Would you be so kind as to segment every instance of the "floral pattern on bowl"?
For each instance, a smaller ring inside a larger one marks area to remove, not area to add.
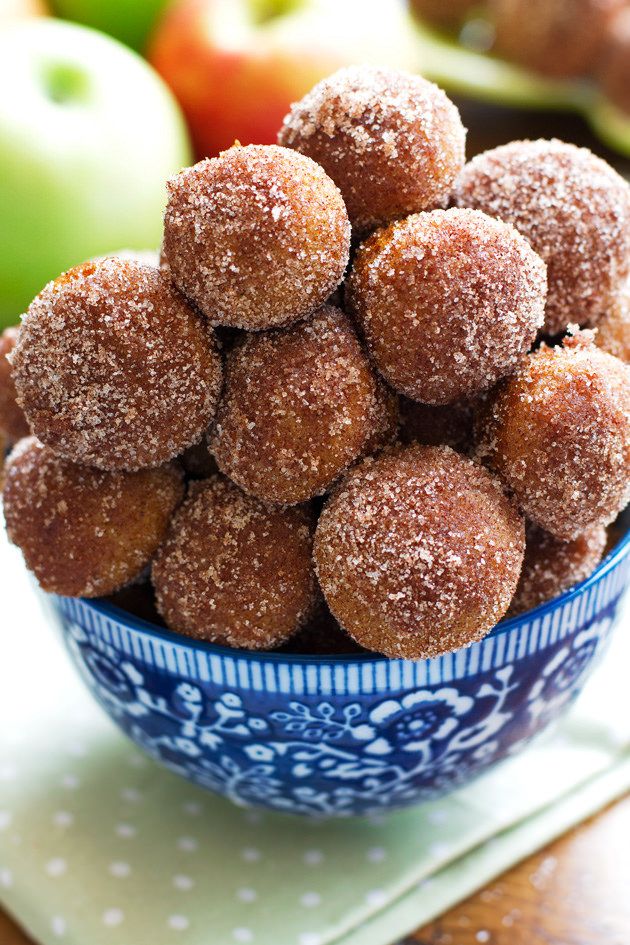
[[[559,716],[577,694],[607,644],[630,569],[630,540],[628,536],[590,579],[549,604],[499,625],[486,639],[466,649],[429,661],[386,660],[375,656],[309,657],[232,651],[191,641],[135,618],[104,602],[52,598],[69,652],[95,698],[123,730],[152,757],[179,774],[242,805],[260,805],[277,811],[319,817],[365,815],[401,807],[451,791],[506,757],[517,752]]]

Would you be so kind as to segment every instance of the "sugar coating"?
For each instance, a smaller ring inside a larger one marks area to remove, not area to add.
[[[126,248],[122,248],[113,253],[111,252],[104,255],[93,257],[89,260],[92,262],[101,262],[113,256],[124,261],[130,261],[150,266],[154,268],[159,267],[160,263],[159,253],[157,250],[145,249],[141,250]]]
[[[30,431],[24,414],[17,402],[17,395],[8,358],[16,345],[19,331],[19,326],[12,326],[5,329],[0,335],[0,432],[2,432],[7,443],[14,443],[23,437],[28,436]]]
[[[615,299],[609,311],[598,323],[595,335],[595,343],[599,347],[630,365],[630,281],[625,283]]]
[[[10,455],[6,465],[3,494],[4,512],[8,536],[22,551],[26,564],[44,590],[67,596],[95,597],[111,593],[138,577],[149,562],[163,539],[171,516],[184,494],[182,469],[175,463],[152,469],[129,472],[108,472],[65,461],[33,437],[22,439]]]
[[[354,230],[363,232],[409,214],[446,205],[452,183],[464,164],[466,134],[457,109],[441,89],[419,76],[390,69],[365,66],[343,68],[320,82],[301,100],[292,106],[278,135],[279,143],[298,150],[320,163],[341,190]]]
[[[495,25],[495,40],[493,51],[511,61],[556,78],[579,76],[591,72],[598,63],[610,20],[625,0],[489,0],[489,15]]]
[[[314,549],[317,574],[328,605],[341,624],[361,645],[391,657],[417,659],[433,657],[480,640],[505,613],[516,588],[524,551],[524,522],[502,491],[499,482],[479,465],[448,448],[414,445],[385,452],[376,458],[368,458],[351,472],[327,503],[317,525]]]
[[[64,457],[105,469],[134,469],[162,464],[199,439],[213,417],[221,385],[221,363],[212,332],[157,269],[135,262],[111,258],[78,266],[47,285],[31,304],[23,320],[12,362],[18,398],[34,434]]]
[[[314,312],[341,282],[349,257],[350,226],[341,194],[324,170],[308,157],[274,145],[234,146],[215,158],[204,160],[182,171],[168,182],[168,205],[165,213],[162,259],[177,287],[201,309],[211,324],[254,330],[292,323]]]
[[[251,335],[227,355],[226,380],[210,445],[220,469],[247,492],[269,502],[295,505],[325,491],[352,462],[384,445],[395,433],[397,422],[397,402],[373,369],[358,340],[348,317],[338,309],[324,304],[311,320],[288,329]]]
[[[426,445],[446,445],[458,451],[467,453],[472,447],[474,439],[474,427],[475,401],[463,400],[444,405],[430,405],[411,400],[405,397],[400,397],[400,417],[399,438],[402,443],[408,444],[416,442]]]
[[[454,201],[458,206],[475,208],[514,225],[547,264],[548,288],[544,331],[555,335],[569,324],[594,325],[608,311],[630,270],[630,185],[607,164],[587,150],[556,140],[514,141],[479,155],[464,168],[454,187]]]
[[[170,628],[192,637],[239,648],[269,649],[287,640],[306,622],[316,604],[316,583],[311,559],[312,524],[309,510],[271,508],[248,496],[223,477],[218,475],[190,485],[188,496],[174,517],[168,535],[153,564],[152,575],[158,608]]]
[[[520,579],[508,613],[513,616],[534,608],[554,598],[589,576],[601,561],[607,544],[607,529],[602,526],[595,526],[571,541],[562,541],[529,522],[526,528],[526,548]]]
[[[630,367],[593,345],[591,332],[580,332],[557,347],[542,346],[530,356],[522,371],[501,385],[480,416],[477,455],[495,469],[513,492],[521,508],[530,520],[561,540],[572,540],[594,527],[610,523],[630,499]]]
[[[531,346],[543,321],[546,284],[545,265],[515,229],[478,211],[451,209],[418,214],[376,232],[358,250],[347,285],[346,300],[356,318],[379,371],[395,389],[413,399],[429,404],[445,404],[483,392],[515,369]]]

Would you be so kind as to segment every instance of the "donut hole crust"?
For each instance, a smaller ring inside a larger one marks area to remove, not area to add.
[[[182,171],[168,183],[169,198],[165,214],[162,260],[176,285],[203,312],[210,324],[254,331],[290,324],[312,314],[341,283],[349,258],[350,225],[341,193],[322,168],[308,157],[277,145],[251,145],[232,147],[215,158],[207,159]]]
[[[30,431],[25,416],[17,401],[17,394],[8,357],[16,345],[19,334],[19,326],[9,326],[0,335],[0,429],[8,443],[15,443],[22,438],[29,435]]]
[[[349,318],[338,309],[325,304],[311,320],[294,327],[248,337],[227,356],[225,387],[210,445],[220,469],[247,492],[269,502],[298,504],[326,491],[349,465],[368,452],[375,451],[396,433],[397,421],[397,400],[374,371],[357,338]]]
[[[328,501],[320,517],[315,537],[314,554],[320,584],[332,613],[360,645],[394,658],[425,659],[465,646],[485,636],[507,610],[517,584],[524,551],[524,522],[495,479],[482,467],[448,448],[415,445],[386,451],[378,457],[366,459],[348,475]]]
[[[197,441],[213,417],[221,387],[222,365],[212,332],[159,271],[131,260],[109,258],[97,263],[90,262],[69,271],[47,285],[31,304],[23,320],[12,358],[13,373],[19,400],[33,433],[63,457],[107,470],[131,470],[163,464]]]
[[[73,463],[61,458],[33,437],[20,440],[6,463],[3,493],[4,512],[8,536],[22,551],[26,564],[45,591],[73,597],[95,597],[110,594],[137,578],[149,563],[163,539],[172,514],[183,497],[183,474],[179,464],[173,463],[158,468],[127,472],[108,472]]]
[[[355,66],[340,70],[319,83],[301,100],[293,105],[278,135],[278,142],[307,155],[321,165],[335,182],[343,195],[354,231],[360,234],[415,212],[446,206],[451,187],[465,160],[465,131],[457,109],[442,90],[422,77],[390,69],[365,66]]]
[[[586,149],[556,140],[513,141],[477,156],[466,165],[455,185],[453,199],[457,206],[477,209],[514,225],[547,265],[548,287],[544,331],[551,336],[563,331],[570,322],[592,327],[607,313],[630,270],[630,186],[612,167]]]
[[[192,637],[237,648],[270,649],[286,641],[308,620],[317,600],[316,582],[311,558],[313,525],[310,510],[302,508],[288,509],[267,506],[244,493],[221,475],[191,485],[186,499],[176,514],[152,567],[152,577],[158,609],[171,629]]]
[[[376,232],[358,250],[347,285],[346,299],[379,371],[396,390],[412,399],[431,404],[444,404],[479,394],[516,369],[531,346],[543,321],[546,283],[545,265],[514,228],[477,211],[452,209],[418,214]]]
[[[519,582],[508,615],[513,616],[532,609],[556,597],[576,584],[589,577],[603,557],[607,542],[607,529],[602,526],[596,526],[571,541],[561,541],[533,524],[527,522],[525,555]]]
[[[595,526],[609,524],[630,499],[630,373],[626,365],[593,345],[590,332],[582,332],[558,347],[550,348],[544,345],[530,355],[524,370],[501,385],[479,416],[477,454],[499,473],[530,520],[559,539],[570,542]]]

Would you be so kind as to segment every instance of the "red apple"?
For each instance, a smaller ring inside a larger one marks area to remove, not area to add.
[[[172,89],[187,118],[198,156],[212,155],[232,145],[235,139],[243,143],[274,143],[279,126],[290,105],[326,75],[344,65],[365,61],[409,69],[413,61],[412,32],[404,6],[396,0],[179,0],[167,9],[149,44],[148,58]]]

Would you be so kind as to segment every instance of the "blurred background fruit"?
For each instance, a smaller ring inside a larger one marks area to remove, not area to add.
[[[5,92],[0,99],[0,324],[13,323],[46,281],[89,256],[106,253],[124,246],[131,248],[157,247],[160,242],[166,179],[190,160],[186,130],[178,109],[167,87],[146,63],[119,43],[95,31],[47,18],[36,18],[0,29],[0,86]]]
[[[492,50],[507,60],[524,66],[544,75],[561,78],[587,75],[594,72],[605,44],[608,26],[617,11],[624,6],[626,0],[488,0],[488,15],[494,26],[495,34]]]
[[[148,58],[176,94],[188,121],[197,155],[215,155],[238,139],[241,143],[272,143],[291,102],[301,97],[314,83],[343,65],[364,62],[414,69],[416,56],[409,15],[403,4],[386,0],[176,0],[166,11],[149,43]]]
[[[609,24],[606,40],[606,45],[601,57],[598,71],[601,84],[604,91],[611,103],[630,116],[630,3],[621,9]]]
[[[49,277],[82,259],[121,248],[158,247],[165,178],[192,158],[187,135],[191,136],[197,157],[216,154],[234,142],[272,142],[288,107],[321,78],[346,64],[369,62],[422,72],[454,97],[469,128],[468,155],[517,137],[556,136],[592,147],[623,170],[630,168],[597,141],[586,125],[619,154],[630,156],[630,0],[0,0],[0,78],[7,93],[0,100],[0,324],[12,322]],[[108,36],[39,15],[48,12],[94,26],[146,53],[165,83],[148,66]]]
[[[449,30],[456,29],[463,23],[465,19],[478,4],[479,0],[410,0],[411,7],[416,15],[427,22],[439,27]]]
[[[472,99],[520,107],[581,114],[601,139],[620,153],[630,156],[630,0],[407,0],[415,18],[416,68],[450,92],[460,93]]]
[[[48,12],[43,0],[0,0],[0,27],[16,19],[37,15],[46,15]]]
[[[60,17],[100,30],[118,39],[136,50],[143,51],[150,31],[157,17],[166,6],[169,0],[50,0],[53,12]]]

